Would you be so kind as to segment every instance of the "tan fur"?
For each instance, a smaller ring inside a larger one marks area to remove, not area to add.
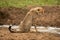
[[[32,8],[26,15],[22,22],[20,24],[20,30],[23,32],[29,32],[32,25],[32,21],[34,21],[32,19],[37,17],[39,15],[39,13],[44,13],[44,9],[41,7],[35,7],[37,8]],[[35,27],[35,28],[37,32],[36,25]],[[39,18],[37,18],[37,19],[38,19]]]
[[[27,13],[25,17],[21,22],[19,26],[20,26],[19,30],[20,28],[20,32],[29,32],[32,25],[33,18],[36,18],[40,13],[44,14],[44,9],[41,7],[37,7],[33,8]],[[35,28],[37,32],[36,26],[35,24]],[[38,18],[37,19],[38,21]]]

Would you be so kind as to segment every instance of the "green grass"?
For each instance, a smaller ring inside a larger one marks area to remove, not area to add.
[[[30,5],[58,5],[56,4],[60,1],[56,0],[0,0],[0,7],[11,7],[9,6],[18,7],[22,7]]]

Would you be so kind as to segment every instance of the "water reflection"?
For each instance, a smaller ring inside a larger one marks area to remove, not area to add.
[[[60,28],[54,27],[48,27],[50,26],[46,27],[42,26],[37,26],[36,29],[37,27],[37,31],[42,32],[48,32],[53,33],[60,34]],[[12,29],[17,29],[15,30],[19,31],[19,25],[14,25],[13,24]],[[11,25],[0,25],[0,27],[9,27]],[[31,26],[31,30],[35,31],[35,27],[34,26]]]

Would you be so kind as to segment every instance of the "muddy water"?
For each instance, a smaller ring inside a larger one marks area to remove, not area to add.
[[[46,27],[42,26],[38,26],[36,27],[38,32],[46,32],[53,33],[60,34],[60,28],[54,27],[49,27],[51,26]],[[13,24],[12,29],[17,29],[15,30],[19,31],[19,26],[18,25],[14,25]],[[36,31],[34,25],[33,27],[32,25],[30,30],[32,31]],[[0,27],[9,27],[9,25],[0,25]]]

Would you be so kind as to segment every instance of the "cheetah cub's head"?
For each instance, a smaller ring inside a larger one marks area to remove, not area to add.
[[[40,13],[44,14],[44,9],[41,7],[37,7],[33,8],[29,11],[34,11],[38,13],[39,15]]]

